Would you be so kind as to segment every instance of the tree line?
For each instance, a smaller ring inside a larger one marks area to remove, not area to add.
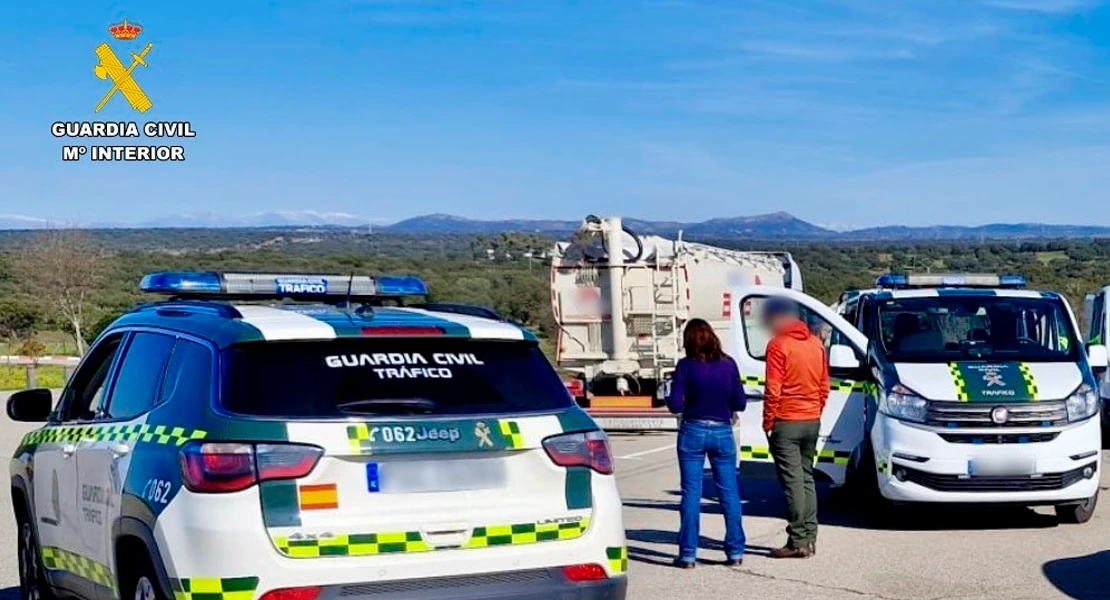
[[[551,314],[548,265],[542,255],[556,240],[539,234],[453,235],[404,235],[328,228],[299,230],[161,230],[0,232],[0,338],[29,353],[42,352],[42,334],[65,332],[79,353],[106,325],[129,307],[149,299],[138,292],[138,281],[144,273],[159,270],[197,270],[347,273],[383,273],[421,276],[428,284],[432,301],[450,301],[484,305],[550,339],[557,329]],[[885,272],[1009,272],[1026,274],[1031,288],[1055,290],[1066,295],[1080,315],[1084,294],[1110,283],[1110,240],[1071,240],[1018,242],[884,243],[770,242],[704,239],[700,242],[741,250],[788,250],[801,267],[806,292],[831,303],[847,288],[872,286],[875,277]]]

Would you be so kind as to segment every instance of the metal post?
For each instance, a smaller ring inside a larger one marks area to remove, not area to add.
[[[26,366],[27,384],[27,389],[35,389],[37,386],[37,379],[36,366],[33,364],[31,364]]]
[[[622,221],[619,217],[603,219],[606,246],[608,251],[608,274],[610,298],[611,328],[614,360],[627,360],[629,356],[628,343],[623,301],[623,280],[624,270]]]

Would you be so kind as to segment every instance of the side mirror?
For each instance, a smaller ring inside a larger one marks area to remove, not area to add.
[[[856,355],[855,351],[849,346],[837,344],[830,347],[829,352],[829,368],[839,370],[855,370],[860,368],[860,362]]]
[[[13,421],[30,422],[44,422],[48,420],[53,407],[53,400],[51,391],[47,389],[32,389],[14,393],[9,398],[7,404],[7,414]]]
[[[1098,344],[1088,346],[1087,351],[1088,361],[1092,369],[1101,370],[1106,369],[1110,364],[1110,355],[1106,346]]]

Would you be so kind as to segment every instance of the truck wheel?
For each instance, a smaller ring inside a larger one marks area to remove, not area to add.
[[[1095,495],[1081,502],[1059,505],[1055,506],[1055,511],[1057,515],[1058,519],[1061,523],[1078,524],[1085,523],[1090,520],[1094,513],[1097,505],[1098,497],[1098,492],[1096,491]]]
[[[121,600],[166,600],[160,592],[158,587],[157,580],[147,555],[143,554],[139,556],[134,556],[133,561],[122,575],[120,581],[121,585],[120,596]]]
[[[18,522],[18,560],[20,583],[20,594],[21,600],[53,600],[55,597],[44,577],[44,573],[33,526],[24,516],[20,515]]]

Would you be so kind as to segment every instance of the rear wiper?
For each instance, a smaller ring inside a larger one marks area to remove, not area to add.
[[[343,403],[336,406],[337,410],[345,413],[360,414],[391,414],[398,413],[425,414],[434,412],[437,406],[434,401],[423,398],[382,398],[380,399],[369,399],[359,400]]]

